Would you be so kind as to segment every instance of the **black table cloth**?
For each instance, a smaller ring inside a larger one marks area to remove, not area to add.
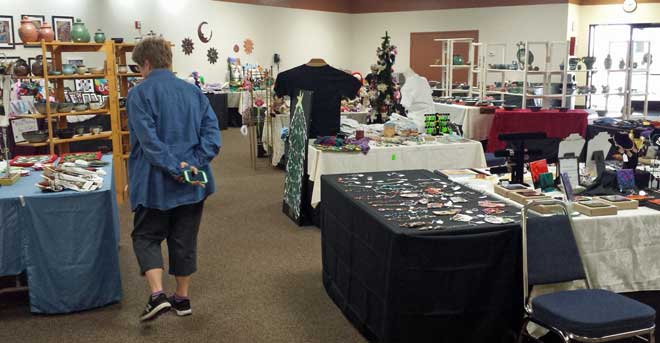
[[[216,114],[218,121],[220,130],[226,130],[229,126],[228,96],[227,93],[206,93],[206,95],[212,108]]]
[[[327,293],[350,321],[369,341],[386,342],[452,342],[509,342],[520,328],[522,313],[522,285],[520,249],[520,227],[518,223],[502,225],[470,225],[445,223],[452,225],[463,225],[442,230],[422,231],[400,227],[383,216],[380,212],[365,201],[356,199],[337,179],[347,175],[326,175],[321,178],[323,203],[321,212],[323,280]],[[447,178],[424,170],[401,171],[409,180],[436,178],[451,183]],[[363,174],[376,180],[388,177],[388,172]],[[464,208],[474,208],[479,199],[471,198]]]

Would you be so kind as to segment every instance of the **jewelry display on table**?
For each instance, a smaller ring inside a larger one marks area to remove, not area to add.
[[[385,172],[387,173],[355,174],[345,175],[338,177],[337,181],[352,198],[366,204],[387,220],[402,228],[420,231],[431,231],[516,223],[520,213],[518,209],[503,202],[492,199],[480,192],[460,185],[446,178],[439,176],[435,178],[417,178],[406,172]]]

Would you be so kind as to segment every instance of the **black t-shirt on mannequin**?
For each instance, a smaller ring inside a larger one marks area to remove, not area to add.
[[[278,74],[275,86],[275,91],[279,97],[286,95],[293,97],[296,89],[308,90],[313,91],[311,111],[311,122],[309,130],[309,137],[337,135],[340,128],[340,102],[342,97],[355,98],[358,94],[361,84],[355,77],[328,65],[318,66],[303,65]]]

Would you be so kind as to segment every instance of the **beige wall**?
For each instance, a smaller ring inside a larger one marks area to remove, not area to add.
[[[346,49],[351,36],[351,16],[346,14],[249,5],[207,0],[34,0],[27,1],[0,0],[3,15],[13,15],[17,32],[20,14],[46,15],[46,20],[51,21],[51,15],[82,17],[91,33],[98,28],[103,29],[108,37],[123,37],[130,42],[137,34],[133,22],[140,19],[143,23],[143,33],[152,30],[162,34],[176,44],[174,50],[174,68],[182,77],[197,69],[210,81],[223,81],[227,67],[223,62],[230,56],[240,57],[243,62],[258,63],[267,66],[271,64],[273,53],[281,54],[281,71],[307,62],[310,58],[320,56],[337,67],[349,67],[352,55]],[[207,44],[201,43],[197,37],[197,26],[202,21],[210,22],[208,28],[213,29],[213,39]],[[19,55],[25,58],[36,56],[37,50],[18,47],[14,50],[0,50],[8,55]],[[181,50],[181,40],[187,37],[193,38],[195,50],[192,55],[186,57]],[[219,52],[219,62],[214,65],[207,63],[206,52],[209,47],[215,47]],[[242,51],[243,40],[250,37],[255,43],[254,53],[248,56]],[[90,65],[101,63],[93,54],[78,54]],[[232,50],[235,43],[241,47],[241,52],[235,55]]]
[[[350,51],[353,69],[364,72],[368,71],[370,65],[376,62],[376,49],[380,44],[382,35],[387,30],[392,37],[392,41],[400,49],[395,69],[402,72],[409,67],[410,51],[410,32],[419,32],[473,30],[479,30],[480,42],[499,42],[512,44],[522,40],[549,40],[554,41],[566,39],[568,4],[551,5],[520,6],[408,12],[368,14],[353,15],[353,35]],[[508,60],[512,60],[515,45],[511,45]]]
[[[577,8],[577,19],[579,23],[577,26],[577,55],[582,56],[586,55],[588,51],[589,26],[593,24],[619,24],[642,23],[660,23],[660,4],[656,3],[640,3],[636,11],[632,13],[625,13],[620,5],[615,5],[573,6]]]

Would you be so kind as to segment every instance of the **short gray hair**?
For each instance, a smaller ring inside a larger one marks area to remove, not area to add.
[[[172,53],[170,43],[162,38],[150,37],[142,40],[136,45],[133,51],[132,56],[133,61],[140,66],[144,66],[145,60],[149,61],[153,69],[171,69],[172,63]]]

